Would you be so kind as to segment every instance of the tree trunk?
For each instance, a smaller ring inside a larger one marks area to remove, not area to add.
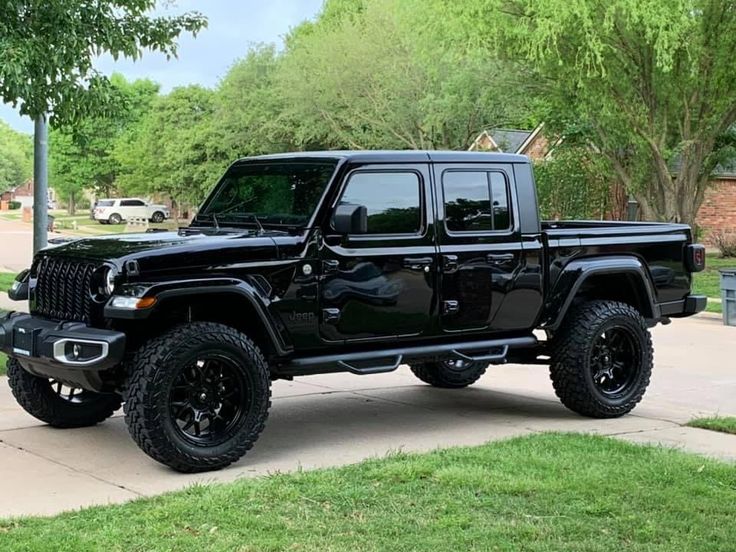
[[[76,204],[74,192],[70,192],[69,197],[67,209],[68,213],[70,216],[74,216],[76,213]]]

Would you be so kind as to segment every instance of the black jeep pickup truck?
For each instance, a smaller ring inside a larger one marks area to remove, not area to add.
[[[691,228],[678,224],[592,222],[540,222],[532,166],[526,157],[508,154],[405,151],[300,153],[247,158],[232,164],[188,226],[179,230],[83,239],[41,251],[12,287],[11,297],[30,300],[30,314],[11,313],[0,321],[0,348],[9,355],[8,379],[18,403],[34,416],[56,427],[80,427],[101,422],[122,405],[131,436],[149,456],[177,470],[189,472],[221,468],[239,459],[253,445],[264,426],[269,409],[271,380],[342,371],[362,375],[393,371],[405,363],[420,380],[437,387],[460,388],[474,383],[491,363],[548,363],[555,392],[567,407],[589,417],[616,417],[631,411],[642,398],[651,376],[653,354],[649,327],[704,310],[706,298],[690,295],[691,273],[704,269],[704,247],[692,244]]]

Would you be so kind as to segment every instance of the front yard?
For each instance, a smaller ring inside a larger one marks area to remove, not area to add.
[[[736,258],[721,258],[715,254],[708,254],[706,261],[706,269],[702,272],[695,274],[693,278],[693,293],[698,294],[705,295],[712,299],[718,299],[719,302],[709,301],[707,311],[712,312],[721,313],[722,311],[720,288],[720,276],[719,269],[724,268],[736,268]]]
[[[637,446],[606,438],[571,434],[540,434],[471,448],[456,448],[420,455],[399,454],[338,469],[294,473],[213,486],[198,486],[179,492],[118,506],[96,507],[51,518],[30,518],[0,522],[0,548],[8,550],[260,550],[620,550],[726,550],[736,542],[736,500],[736,470],[734,466],[671,450]]]

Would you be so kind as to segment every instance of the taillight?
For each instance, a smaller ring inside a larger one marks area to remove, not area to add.
[[[691,272],[699,272],[705,270],[706,260],[705,247],[700,244],[692,244],[687,246],[686,261],[688,270]]]

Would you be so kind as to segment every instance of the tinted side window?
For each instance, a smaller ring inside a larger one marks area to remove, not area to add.
[[[364,205],[367,209],[368,217],[368,234],[416,234],[421,230],[422,219],[420,195],[420,180],[418,174],[411,172],[357,172],[350,177],[340,202],[344,204]]]
[[[490,208],[490,192],[486,172],[453,171],[444,173],[443,178],[443,184],[445,203],[445,215],[447,229],[451,231],[485,231],[492,230],[492,224]]]
[[[494,230],[506,230],[511,228],[510,208],[508,194],[508,188],[506,184],[506,180],[503,174],[499,172],[489,172],[489,176],[491,184],[492,211],[493,217],[493,226]]]
[[[445,207],[445,223],[448,230],[455,232],[477,232],[497,230],[508,230],[511,226],[508,193],[505,178],[501,172],[478,171],[449,171],[444,173],[442,178]]]
[[[143,206],[145,205],[143,201],[137,200],[121,200],[120,206],[129,206],[133,207]]]

